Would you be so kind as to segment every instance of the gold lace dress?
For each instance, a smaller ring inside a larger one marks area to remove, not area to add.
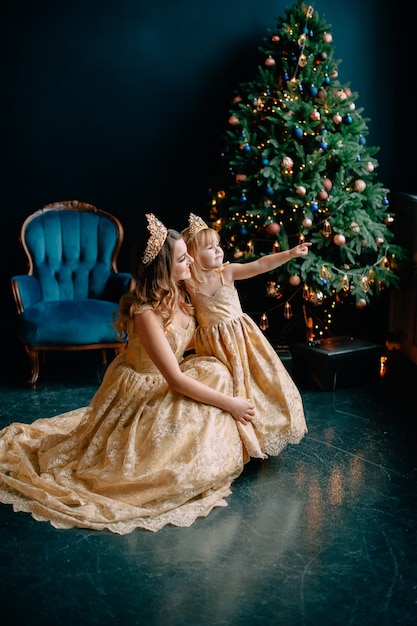
[[[148,357],[137,336],[130,332],[127,350],[112,361],[90,405],[57,416],[38,419],[31,424],[13,423],[0,431],[0,502],[13,505],[14,510],[29,512],[38,521],[48,521],[56,528],[76,527],[101,530],[105,529],[120,534],[127,534],[137,528],[157,531],[167,524],[188,527],[199,517],[207,516],[214,507],[227,505],[224,498],[230,494],[232,482],[241,472],[248,459],[234,418],[227,412],[192,400],[169,390],[165,380]],[[229,370],[215,358],[193,358],[182,361],[181,367],[189,375],[230,395],[233,385]],[[186,330],[170,326],[165,332],[179,362],[195,330],[194,318]]]
[[[196,335],[196,352],[198,356],[213,355],[228,367],[232,375],[234,383],[234,394],[251,398],[255,405],[255,418],[241,435],[250,456],[278,455],[289,443],[296,444],[300,442],[307,430],[302,400],[298,389],[276,352],[251,317],[242,311],[240,300],[236,287],[222,284],[213,296],[197,291],[192,294],[192,299],[198,324]]]

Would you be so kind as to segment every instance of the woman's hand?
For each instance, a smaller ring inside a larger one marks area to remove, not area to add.
[[[254,405],[252,401],[246,398],[240,397],[234,397],[230,398],[231,404],[230,412],[235,420],[243,424],[247,424],[253,420],[255,415],[255,409]]]

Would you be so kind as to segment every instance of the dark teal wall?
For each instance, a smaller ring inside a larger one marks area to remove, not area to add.
[[[241,80],[251,80],[260,57],[258,49],[268,28],[275,27],[274,16],[281,15],[290,3],[279,1],[229,0],[153,0],[99,0],[47,1],[23,0],[7,8],[3,16],[2,93],[3,112],[2,209],[4,242],[1,252],[1,290],[6,304],[2,309],[6,321],[15,314],[10,295],[9,276],[25,269],[25,258],[18,243],[21,222],[30,213],[52,201],[74,199],[83,200],[115,213],[125,226],[125,242],[120,259],[120,269],[127,269],[128,250],[135,236],[135,213],[153,210],[171,226],[181,228],[189,211],[204,212],[209,178],[215,174],[233,90]],[[380,146],[378,178],[391,190],[409,190],[410,165],[402,154],[415,125],[406,112],[407,90],[401,72],[406,72],[406,32],[399,19],[401,0],[389,7],[377,0],[320,0],[313,4],[332,26],[336,57],[341,59],[340,78],[360,94],[356,106],[364,108],[364,117],[370,118],[368,144]]]

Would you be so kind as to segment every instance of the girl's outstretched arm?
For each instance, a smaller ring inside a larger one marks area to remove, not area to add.
[[[288,250],[275,253],[264,256],[254,261],[246,263],[233,263],[225,265],[223,270],[223,274],[227,282],[236,280],[240,280],[250,278],[271,271],[293,259],[302,256],[308,255],[308,248],[312,245],[311,242],[303,242]]]

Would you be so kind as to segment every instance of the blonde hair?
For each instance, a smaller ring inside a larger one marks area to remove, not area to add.
[[[149,303],[162,319],[165,327],[169,324],[175,311],[179,308],[193,315],[193,308],[189,301],[184,282],[177,284],[172,277],[172,265],[173,249],[176,241],[182,239],[182,235],[176,230],[168,229],[166,238],[159,252],[151,262],[145,265],[141,259],[146,245],[143,234],[137,239],[132,249],[131,260],[132,270],[136,283],[134,290],[123,295],[119,303],[119,309],[115,317],[114,324],[120,337],[126,337],[129,325],[133,317],[133,311],[139,306]]]
[[[191,286],[193,289],[197,289],[198,285],[203,282],[203,273],[204,269],[199,261],[199,252],[202,248],[212,244],[218,245],[220,242],[220,238],[219,234],[216,230],[207,227],[200,230],[194,234],[190,234],[190,229],[188,228],[182,231],[189,255],[193,257],[194,261],[191,266],[191,279],[187,280],[187,284]]]

